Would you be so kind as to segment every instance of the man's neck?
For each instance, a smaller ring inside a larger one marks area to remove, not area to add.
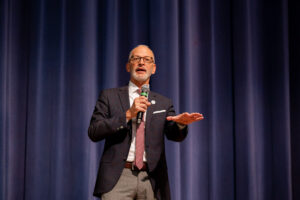
[[[136,85],[136,86],[140,88],[143,86],[141,85],[148,84],[149,84],[149,79],[145,81],[141,82],[137,81],[138,80],[131,79],[130,81]]]

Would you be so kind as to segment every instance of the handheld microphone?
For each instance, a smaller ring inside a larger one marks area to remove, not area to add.
[[[149,86],[148,84],[144,84],[143,86],[142,84],[141,90],[141,94],[139,95],[144,96],[147,98],[148,98],[149,90],[150,92]],[[137,124],[140,124],[143,118],[143,115],[144,113],[140,111],[139,113],[138,111],[137,118]]]

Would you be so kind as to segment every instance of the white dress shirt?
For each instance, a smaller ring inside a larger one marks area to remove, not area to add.
[[[135,159],[135,154],[136,136],[136,118],[133,118],[132,121],[132,139],[130,147],[129,152],[127,159],[128,162],[133,162]],[[138,92],[139,88],[139,87],[135,85],[135,84],[130,81],[129,84],[129,95],[130,107],[132,106],[134,99],[140,96]],[[143,161],[146,162],[146,152],[144,151],[143,157]],[[143,116],[144,117],[144,121],[146,124],[146,111]]]

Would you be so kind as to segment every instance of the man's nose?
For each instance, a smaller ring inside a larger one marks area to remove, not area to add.
[[[139,63],[145,64],[144,63],[144,58],[140,58]]]

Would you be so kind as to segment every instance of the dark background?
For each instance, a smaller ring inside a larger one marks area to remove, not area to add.
[[[191,125],[188,137],[181,143],[168,142],[166,147],[173,200],[300,200],[300,92],[299,3],[295,0],[127,0],[35,0],[0,0],[0,75],[1,79],[0,152],[0,200],[51,200],[70,199],[74,200],[91,199],[103,143],[92,143],[87,136],[89,121],[98,95],[102,89],[127,85],[129,77],[125,69],[129,51],[138,44],[148,44],[156,54],[157,71],[151,81],[151,89],[173,99],[177,112],[202,112],[206,119]]]

